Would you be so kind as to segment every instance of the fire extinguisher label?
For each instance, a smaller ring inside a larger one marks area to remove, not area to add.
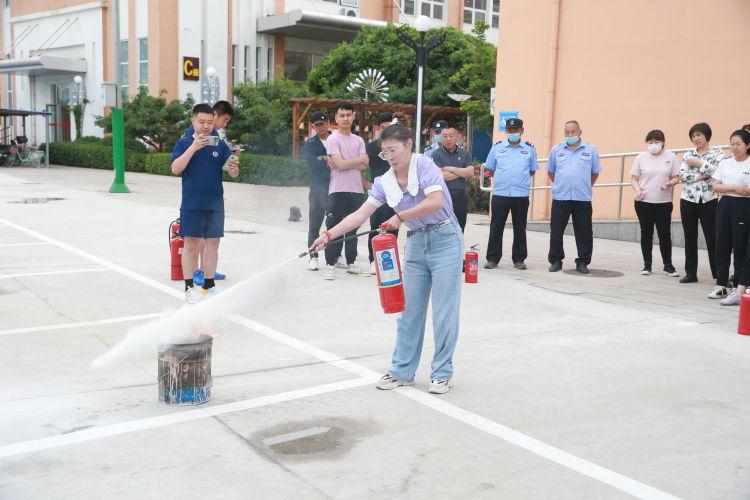
[[[379,269],[380,285],[382,287],[389,287],[399,285],[401,282],[400,272],[396,262],[396,257],[394,249],[376,250],[376,261]]]

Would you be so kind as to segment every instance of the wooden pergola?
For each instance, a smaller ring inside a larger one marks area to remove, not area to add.
[[[300,129],[307,130],[303,125],[310,111],[327,110],[333,110],[336,103],[343,99],[309,97],[289,99],[289,103],[293,106],[293,123],[292,156],[295,160],[299,157],[300,135]],[[401,103],[379,103],[357,100],[353,100],[352,103],[357,114],[360,130],[364,131],[369,125],[369,130],[372,131],[372,125],[378,114],[385,112],[401,112],[411,117],[413,122],[415,121],[416,105]],[[422,133],[426,132],[434,120],[441,119],[449,121],[464,120],[465,114],[459,107],[435,106],[424,106],[422,117],[423,128]]]

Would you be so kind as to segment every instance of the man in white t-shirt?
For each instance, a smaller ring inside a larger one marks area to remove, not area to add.
[[[369,165],[365,142],[362,138],[352,133],[352,127],[355,119],[354,108],[351,103],[341,101],[334,106],[335,120],[339,128],[327,139],[326,148],[330,160],[331,174],[326,222],[326,228],[332,228],[360,207],[364,200],[364,191],[362,181],[362,173]],[[326,265],[325,280],[335,280],[335,267],[336,261],[341,252],[341,236],[329,243],[325,249]],[[355,262],[357,255],[357,238],[353,238],[344,242],[348,274],[359,274],[359,270]],[[343,236],[347,237],[356,234],[356,228]]]

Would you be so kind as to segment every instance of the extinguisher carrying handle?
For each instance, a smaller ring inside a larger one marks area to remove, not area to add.
[[[346,237],[340,239],[336,242],[339,243],[352,239],[362,236],[372,234],[370,233],[375,233],[380,231],[378,228],[373,230],[365,231]],[[309,255],[310,250],[308,250],[298,255],[298,259]],[[331,242],[329,241],[326,245]]]
[[[168,227],[168,247],[171,251],[172,228],[175,222],[179,222],[180,220],[181,219],[177,218],[170,223]]]
[[[478,252],[479,250],[479,244],[475,244],[471,246],[470,249],[471,250]]]

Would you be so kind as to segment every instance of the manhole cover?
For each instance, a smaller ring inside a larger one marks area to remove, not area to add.
[[[586,274],[579,273],[574,269],[567,269],[562,272],[566,274],[584,277],[607,278],[611,278],[620,277],[624,276],[624,273],[616,271],[599,269],[595,269],[589,268],[590,274],[586,275]]]
[[[66,198],[52,197],[41,197],[39,198],[24,198],[20,200],[16,201],[11,201],[7,203],[26,204],[33,204],[46,203],[50,201],[60,201]]]
[[[249,235],[256,234],[258,233],[254,231],[236,230],[226,230],[223,232],[230,234],[245,234]]]

